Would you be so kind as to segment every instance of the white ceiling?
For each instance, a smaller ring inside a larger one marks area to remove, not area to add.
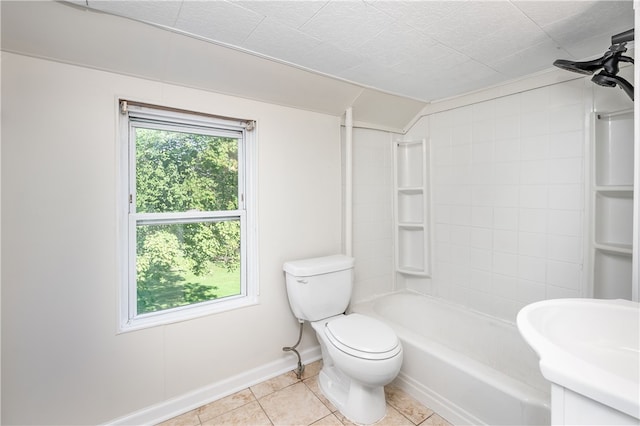
[[[582,59],[601,55],[609,46],[611,36],[634,27],[633,1],[625,1],[391,1],[379,0],[281,1],[262,0],[236,1],[171,1],[77,0],[73,3],[117,15],[151,23],[199,38],[239,49],[388,93],[427,102],[454,96],[511,80],[549,68],[555,59]]]

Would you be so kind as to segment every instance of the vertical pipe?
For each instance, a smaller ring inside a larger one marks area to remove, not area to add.
[[[353,241],[353,186],[353,166],[352,161],[353,148],[352,144],[353,132],[353,127],[352,108],[350,107],[346,110],[345,121],[345,251],[347,256],[353,256],[353,251],[352,247]]]

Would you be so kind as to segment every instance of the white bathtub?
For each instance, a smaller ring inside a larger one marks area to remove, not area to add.
[[[520,336],[514,324],[468,310],[442,300],[409,292],[400,292],[381,297],[369,302],[355,304],[350,310],[381,319],[395,330],[402,342],[404,351],[404,362],[396,384],[454,424],[521,425],[550,425],[550,384],[540,375],[537,357]]]

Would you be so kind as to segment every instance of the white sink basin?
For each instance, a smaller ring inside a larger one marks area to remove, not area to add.
[[[520,311],[517,317],[517,325],[524,338],[540,357],[540,370],[547,380],[636,418],[640,418],[640,304],[624,300],[570,299],[558,299],[538,302],[527,306]]]

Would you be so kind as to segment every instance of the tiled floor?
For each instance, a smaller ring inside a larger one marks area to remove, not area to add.
[[[329,426],[353,425],[322,395],[318,387],[318,374],[321,367],[321,360],[306,366],[302,379],[298,379],[293,371],[241,391],[164,422],[161,426],[249,425],[254,426],[266,425]],[[448,422],[428,408],[422,405],[400,389],[390,385],[385,388],[387,400],[387,415],[375,425],[437,426],[451,426]]]

